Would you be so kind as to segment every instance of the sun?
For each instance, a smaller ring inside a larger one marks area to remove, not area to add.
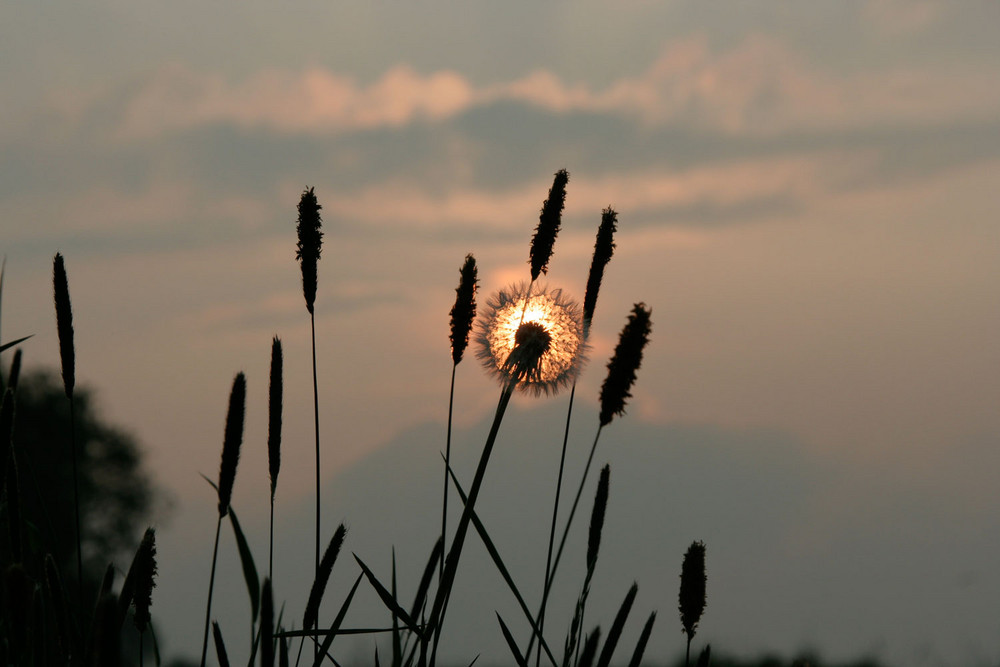
[[[518,329],[523,324],[538,325],[548,337],[546,348],[533,367],[516,379],[519,389],[537,394],[554,392],[567,385],[574,379],[584,360],[583,326],[580,308],[576,302],[563,294],[563,290],[534,285],[528,298],[528,284],[521,283],[502,289],[489,299],[486,310],[477,323],[477,354],[488,371],[506,382],[514,379],[508,360],[515,347]]]

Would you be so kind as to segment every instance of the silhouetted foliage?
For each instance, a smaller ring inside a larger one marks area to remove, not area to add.
[[[31,553],[51,553],[64,579],[76,578],[71,464],[66,445],[70,416],[62,382],[49,372],[22,373],[17,391],[13,429],[13,445],[17,454],[22,514],[25,530],[26,549]],[[138,542],[154,500],[154,491],[147,473],[142,469],[140,449],[132,436],[104,422],[97,413],[92,393],[85,387],[77,386],[74,393],[80,461],[80,494],[84,541],[83,545],[86,588],[95,588],[110,560],[127,563]],[[10,545],[4,535],[0,555],[5,563],[10,559]],[[28,563],[32,576],[41,580],[42,562]]]
[[[811,652],[798,653],[793,656],[781,656],[774,654],[767,654],[751,658],[742,658],[718,653],[713,649],[711,657],[711,667],[885,667],[883,663],[871,658],[861,658],[845,661],[833,661],[827,660]],[[669,662],[669,667],[682,667],[684,663],[684,656],[680,655],[677,659]],[[664,663],[646,661],[651,665]]]

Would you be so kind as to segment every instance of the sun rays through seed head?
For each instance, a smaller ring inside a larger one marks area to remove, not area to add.
[[[554,393],[571,383],[585,360],[586,347],[583,340],[582,313],[576,301],[564,295],[561,289],[552,289],[536,284],[529,287],[526,282],[503,288],[490,297],[476,327],[477,354],[487,371],[504,383],[515,381],[519,389],[536,395]]]

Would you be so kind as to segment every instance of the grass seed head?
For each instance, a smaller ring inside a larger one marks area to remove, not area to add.
[[[609,485],[610,465],[605,465],[601,471],[593,508],[589,530],[587,554],[587,572],[592,573],[596,564],[599,550],[603,525],[605,517],[609,491]]]
[[[591,267],[589,272],[583,307],[584,335],[588,337],[599,291],[603,277],[605,267],[612,257],[615,247],[613,239],[614,234],[617,229],[617,213],[609,206],[602,213],[602,219],[598,230]]]
[[[468,344],[470,332],[476,315],[476,303],[475,299],[478,281],[476,261],[472,254],[468,254],[463,265],[460,270],[460,281],[456,291],[456,301],[450,313],[451,321],[451,332],[450,337],[453,361],[455,365],[461,362],[465,350]]]
[[[53,271],[54,296],[63,380],[66,396],[71,398],[75,385],[75,355],[73,321],[72,310],[68,286],[68,280],[62,255],[57,253],[54,258]]]
[[[321,252],[323,232],[321,230],[321,220],[320,211],[322,207],[318,202],[314,192],[314,188],[308,188],[302,193],[298,207],[297,233],[298,237],[296,257],[300,262],[304,295],[308,312],[313,314],[317,287],[317,266]]]
[[[135,556],[135,571],[133,601],[135,611],[134,616],[134,623],[140,634],[148,628],[151,619],[150,610],[152,602],[152,590],[155,586],[155,579],[157,572],[155,537],[155,530],[150,527],[146,531]]]
[[[539,222],[532,239],[530,250],[531,279],[535,282],[541,273],[547,273],[547,266],[552,254],[554,242],[560,227],[562,213],[564,206],[567,185],[569,176],[567,170],[563,169],[556,172],[548,197],[544,203],[540,213]]]
[[[283,355],[281,342],[276,335],[272,342],[269,387],[269,404],[268,439],[267,443],[271,499],[274,499],[280,467],[280,457],[283,399]]]
[[[345,526],[341,524],[330,541],[321,561],[318,573],[313,583],[305,610],[303,628],[310,631],[317,626],[319,608],[329,577],[345,538],[346,532]]]
[[[707,579],[705,569],[705,546],[703,542],[695,541],[690,545],[683,559],[679,597],[679,609],[683,630],[691,639],[695,634],[697,625],[702,615],[706,605],[706,585]]]
[[[601,390],[601,404],[600,421],[601,427],[609,424],[614,416],[624,414],[626,401],[631,395],[630,390],[636,378],[636,373],[642,361],[643,350],[647,343],[651,329],[650,310],[642,303],[636,303],[622,332],[612,358],[607,366],[609,371]]]
[[[224,441],[221,460],[218,487],[219,502],[218,506],[220,518],[226,516],[230,505],[239,457],[243,434],[245,415],[246,382],[244,373],[240,372],[235,376],[231,392],[225,427]]]

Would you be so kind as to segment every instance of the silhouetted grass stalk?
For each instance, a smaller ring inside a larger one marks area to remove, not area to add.
[[[602,211],[602,217],[595,242],[595,247],[586,288],[583,310],[584,342],[588,340],[593,317],[605,267],[612,257],[615,246],[613,239],[614,234],[617,229],[617,213],[609,206]],[[543,591],[548,590],[552,564],[552,556],[567,446],[576,386],[576,379],[574,379],[570,395],[559,466],[546,559],[546,567],[543,582]],[[546,599],[544,595],[538,618],[539,631],[543,632],[546,607]],[[540,663],[541,644],[536,653],[536,666]]]
[[[566,542],[586,481],[593,458],[603,427],[599,426],[589,453],[581,479],[568,517],[552,565],[550,578],[543,588],[543,595],[539,615],[546,604],[550,593]],[[526,654],[530,652],[533,646],[536,635],[533,633],[528,645]]]
[[[446,441],[444,487],[443,491],[441,539],[443,544],[447,537],[448,493],[448,470],[450,463],[450,455],[454,402],[454,392],[457,366],[461,361],[469,341],[469,337],[476,314],[475,296],[478,279],[476,262],[472,254],[468,254],[460,271],[460,280],[456,292],[456,301],[450,313],[451,341],[453,364],[450,386]],[[444,568],[444,559],[440,560],[439,577],[443,576]]]
[[[283,393],[283,358],[281,342],[276,335],[272,342],[269,387],[268,410],[269,414],[268,431],[268,454],[270,489],[269,550],[268,573],[268,581],[273,583],[274,512],[274,504],[276,488],[280,467],[280,457]]]
[[[244,375],[241,371],[234,379],[228,406],[217,490],[218,494],[218,518],[214,544],[206,613],[201,661],[201,667],[205,667],[207,652],[209,627],[211,618],[211,609],[217,560],[221,523],[229,511],[243,433],[245,414],[246,380]],[[222,638],[217,635],[218,641]]]
[[[297,233],[298,237],[296,258],[300,260],[304,296],[311,326],[315,442],[316,476],[316,518],[315,529],[314,574],[318,576],[320,567],[320,530],[321,522],[320,483],[321,485],[319,419],[314,307],[318,281],[317,272],[317,263],[321,255],[322,239],[320,211],[322,207],[318,202],[313,188],[308,188],[302,193],[298,207]]]
[[[80,516],[78,458],[76,441],[74,388],[75,384],[75,352],[73,322],[71,302],[68,287],[68,280],[62,255],[58,253],[54,257],[53,270],[54,296],[62,373],[65,393],[69,401],[70,413],[70,437],[72,468],[76,541],[78,598],[82,606],[83,597],[82,538]]]
[[[457,571],[459,561],[475,504],[479,494],[488,464],[502,420],[517,382],[509,381],[502,391],[491,427],[478,464],[463,512],[457,527],[431,611],[428,624],[434,631],[434,641],[430,661],[431,667],[435,665],[438,643],[448,601]]]

